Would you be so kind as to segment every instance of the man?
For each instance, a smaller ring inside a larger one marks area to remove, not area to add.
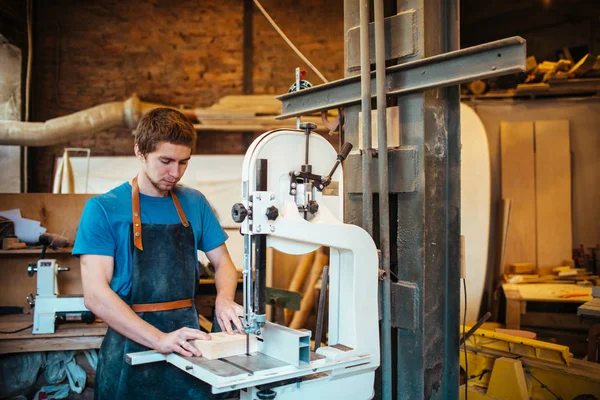
[[[186,356],[201,356],[199,352],[188,340],[209,340],[211,336],[199,330],[198,317],[193,302],[198,281],[197,250],[203,250],[215,268],[215,282],[217,290],[215,309],[216,318],[222,330],[233,333],[233,326],[241,332],[242,307],[233,301],[237,283],[237,273],[224,243],[227,238],[205,197],[198,191],[176,185],[185,172],[196,141],[196,133],[191,123],[179,111],[159,107],[142,117],[136,131],[134,151],[140,162],[140,170],[136,177],[105,194],[90,199],[85,206],[72,254],[80,256],[85,306],[110,326],[100,349],[95,389],[97,399],[115,399],[158,398],[163,399],[210,398],[210,387],[167,363],[154,363],[137,366],[125,364],[125,354],[150,349],[166,354],[174,352]]]

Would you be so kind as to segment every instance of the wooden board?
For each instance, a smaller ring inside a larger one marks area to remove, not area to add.
[[[490,156],[487,136],[484,126],[474,110],[465,104],[461,104],[461,214],[461,234],[464,238],[465,247],[464,258],[466,273],[467,295],[467,323],[475,323],[478,318],[481,305],[488,267],[488,253],[490,221],[490,201],[491,191]],[[461,290],[461,324],[464,316],[464,294]]]
[[[243,334],[229,334],[225,332],[220,332],[216,333],[211,333],[211,340],[195,340],[190,342],[201,351],[204,358],[211,359],[215,359],[234,356],[244,354],[246,353],[246,340],[247,336]],[[249,350],[252,354],[257,351],[257,339],[255,335],[250,335]]]
[[[74,240],[85,202],[94,195],[88,194],[58,194],[40,193],[38,194],[0,194],[0,210],[7,210],[15,208],[21,209],[22,217],[40,221],[42,226],[46,228],[49,233],[56,233]]]
[[[31,328],[12,334],[0,334],[0,354],[24,352],[64,350],[99,349],[107,329],[107,325],[103,323],[84,324],[82,323],[74,323],[59,325],[54,334],[50,334],[34,335]],[[4,332],[17,330],[33,324],[33,314],[21,314],[19,315],[12,315],[0,316],[0,331]]]
[[[539,267],[563,265],[563,261],[572,258],[571,171],[569,127],[569,121],[565,120],[558,121],[535,121],[536,198],[537,250],[537,261]]]
[[[556,302],[581,304],[591,300],[592,287],[583,287],[573,284],[567,284],[534,283],[526,285],[510,284],[503,284],[502,286],[506,299],[506,329],[520,329],[521,325],[531,325],[575,329],[582,326],[577,319],[576,314],[552,313],[527,313],[527,301],[538,302]],[[585,296],[563,298],[561,295],[568,293],[585,293]]]
[[[555,302],[578,303],[583,303],[592,300],[592,287],[579,286],[575,284],[564,284],[560,283],[556,284],[542,283],[537,284],[518,285],[514,284],[504,284],[503,288],[505,292],[509,291],[513,291],[517,292],[519,296],[518,299],[524,301],[548,301]],[[567,293],[585,293],[588,295],[578,297],[564,298],[559,296]]]
[[[507,233],[504,266],[514,263],[529,262],[537,265],[536,252],[536,228],[534,154],[534,122],[516,122],[512,123],[501,122],[501,198],[511,199],[511,215]]]

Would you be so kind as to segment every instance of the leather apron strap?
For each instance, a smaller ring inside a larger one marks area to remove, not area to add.
[[[133,230],[134,246],[143,252],[142,231],[141,214],[140,203],[139,188],[137,176],[133,178],[132,185],[132,208]],[[179,217],[183,226],[188,227],[190,225],[177,197],[172,189],[168,192],[172,198]]]

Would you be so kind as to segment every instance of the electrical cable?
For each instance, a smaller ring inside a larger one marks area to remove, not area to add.
[[[254,0],[254,2],[259,9],[265,17],[277,32],[299,57],[315,72],[324,83],[328,83],[328,81],[314,65],[308,60],[290,40],[277,25],[274,21],[269,15],[259,2],[258,0]]]
[[[468,400],[468,379],[469,381],[468,366],[467,352],[466,343],[466,339],[463,344],[464,353],[465,359],[465,400]],[[466,278],[462,278],[463,283],[464,297],[464,304],[463,327],[463,338],[465,334],[466,319],[467,311],[467,297]]]
[[[528,374],[536,381],[540,384],[542,388],[547,390],[549,392],[558,400],[562,400],[561,397],[558,396],[547,387],[548,386],[544,384],[532,374],[530,370],[526,369],[523,370]]]
[[[14,331],[0,331],[0,334],[12,334],[20,332],[33,327],[33,324],[30,325],[25,327]]]

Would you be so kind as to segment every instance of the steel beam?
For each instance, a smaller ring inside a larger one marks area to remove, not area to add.
[[[513,37],[421,59],[386,68],[386,88],[388,95],[406,95],[431,89],[458,85],[476,80],[485,79],[525,71],[526,47],[525,40],[520,37]],[[282,102],[282,114],[276,119],[283,119],[361,103],[360,77],[354,76],[276,97]],[[371,75],[371,89],[372,97],[376,96],[374,71]]]

